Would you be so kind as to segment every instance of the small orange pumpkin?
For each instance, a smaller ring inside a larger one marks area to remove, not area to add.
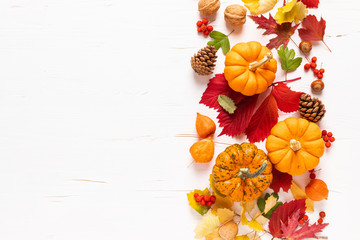
[[[268,157],[276,169],[282,172],[288,173],[291,175],[300,175],[304,173],[308,170],[314,169],[318,164],[322,155],[323,155],[325,148],[320,128],[314,123],[302,118],[298,119],[291,117],[279,122],[271,129],[271,133],[267,139],[266,144],[266,148],[268,152]]]
[[[228,82],[230,87],[235,91],[242,93],[243,95],[250,96],[266,91],[267,87],[271,85],[275,79],[275,74],[277,70],[277,61],[272,56],[272,52],[266,47],[255,41],[253,41],[246,43],[238,43],[226,54],[224,74]]]
[[[272,181],[272,165],[267,159],[267,155],[261,150],[251,143],[242,143],[241,145],[235,144],[228,147],[221,153],[217,156],[216,163],[213,168],[212,173],[213,182],[214,186],[222,195],[227,196],[234,202],[249,202],[261,196],[262,192],[268,188]]]

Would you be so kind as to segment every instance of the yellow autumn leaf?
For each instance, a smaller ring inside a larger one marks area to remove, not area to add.
[[[246,211],[249,213],[253,210],[256,204],[257,200],[252,200],[254,201],[247,202],[245,205]]]
[[[306,199],[305,204],[306,202],[306,211],[311,212],[315,211],[314,210],[314,205],[313,201],[309,198],[308,197],[306,193],[305,193],[293,180],[290,189],[292,194],[296,200],[302,199]]]
[[[248,225],[248,219],[247,219],[245,214],[246,212],[246,208],[244,203],[241,207],[241,224],[244,225]]]
[[[264,14],[264,13],[268,12],[273,9],[276,4],[278,0],[242,0],[244,3],[246,8],[248,8],[251,14],[256,15]]]
[[[232,219],[233,219],[234,215],[234,212],[233,211],[226,208],[220,208],[218,209],[217,210],[217,216],[218,216],[221,223],[227,222],[228,221]]]
[[[209,213],[205,214],[197,225],[194,230],[195,234],[195,238],[200,239],[211,233],[220,225],[220,221],[218,216],[217,216],[211,212],[207,212]]]
[[[265,202],[264,214],[268,213],[276,204],[278,199],[275,197],[273,196],[275,195],[270,195]]]
[[[222,240],[222,239],[219,234],[219,228],[217,228],[212,232],[210,233],[205,236],[205,240]]]
[[[233,202],[228,198],[220,196],[215,193],[216,199],[215,203],[216,204],[212,205],[212,209],[216,210],[220,208],[225,208],[229,209],[232,208],[233,204]]]
[[[250,228],[256,231],[256,232],[260,232],[264,231],[264,230],[261,224],[255,220],[251,220],[250,222],[248,222],[249,229]]]
[[[234,240],[249,240],[249,237],[246,235],[239,235],[241,236],[236,236]]]
[[[287,22],[291,22],[295,21],[296,25],[299,21],[302,21],[307,15],[308,11],[306,7],[301,1],[293,0],[290,2],[286,3],[286,5],[278,9],[278,10],[274,18],[279,24]]]
[[[256,212],[253,218],[254,220],[258,221],[261,225],[265,225],[268,221],[269,219],[263,216],[262,214],[263,213],[259,211],[257,212]]]

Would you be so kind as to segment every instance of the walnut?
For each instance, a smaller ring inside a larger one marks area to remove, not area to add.
[[[247,9],[240,5],[234,4],[232,5],[230,5],[225,9],[224,16],[226,22],[233,26],[239,26],[243,25],[246,21],[246,17]]]
[[[202,15],[207,16],[212,15],[216,13],[220,7],[220,1],[218,0],[199,0],[198,5],[198,9]]]

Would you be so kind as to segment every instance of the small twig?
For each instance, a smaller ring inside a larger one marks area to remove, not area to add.
[[[302,78],[300,77],[297,78],[288,80],[276,82],[271,84],[270,86],[274,86],[275,84],[282,83],[287,83],[299,80]]]
[[[227,36],[227,37],[231,35],[235,30],[234,28]]]
[[[324,41],[323,39],[322,41],[326,47],[327,47],[330,52],[332,52],[330,48],[328,46]]]
[[[304,55],[306,59],[310,64],[311,62],[309,58],[308,58],[306,53],[301,50],[301,49],[291,37],[289,37],[292,42],[297,46]]]

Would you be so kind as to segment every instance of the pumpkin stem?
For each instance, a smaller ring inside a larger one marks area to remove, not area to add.
[[[290,148],[294,151],[296,152],[297,151],[301,149],[301,143],[298,141],[294,139],[291,139],[290,142]]]
[[[271,60],[273,56],[272,52],[268,52],[268,54],[267,52],[263,59],[258,62],[256,61],[252,63],[249,64],[249,70],[252,71],[256,71],[258,67],[259,67],[268,62],[270,62],[270,60]]]
[[[242,179],[250,178],[254,178],[258,176],[263,173],[267,166],[267,160],[262,163],[262,164],[256,172],[252,173],[249,170],[249,168],[241,168],[239,171],[238,176]]]

